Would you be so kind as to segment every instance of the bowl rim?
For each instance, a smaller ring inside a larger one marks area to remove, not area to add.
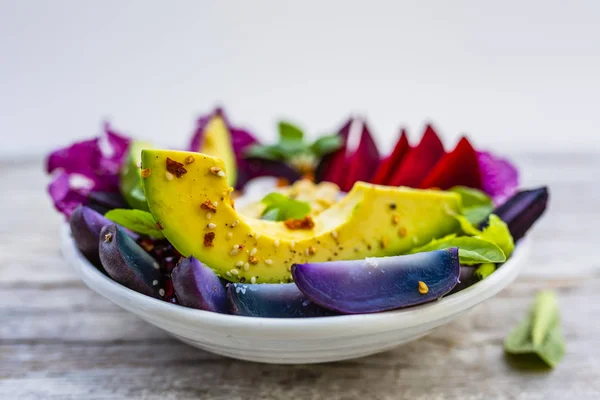
[[[528,237],[520,240],[509,260],[483,281],[433,302],[397,310],[375,313],[303,318],[271,318],[239,316],[195,309],[169,303],[134,291],[105,276],[79,252],[72,237],[69,225],[65,222],[61,228],[61,251],[66,260],[88,287],[119,306],[139,315],[142,308],[143,313],[142,317],[152,322],[162,319],[170,319],[179,326],[197,325],[219,327],[230,329],[240,329],[247,333],[263,334],[267,332],[276,334],[293,333],[293,337],[315,337],[334,333],[341,336],[355,336],[361,333],[368,334],[377,328],[378,331],[391,331],[400,328],[409,328],[450,318],[496,295],[515,279],[531,246],[531,241]]]

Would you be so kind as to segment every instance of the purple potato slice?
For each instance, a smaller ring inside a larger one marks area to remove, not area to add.
[[[104,214],[109,211],[113,209],[120,208],[130,208],[123,197],[120,192],[105,192],[93,191],[88,194],[88,201],[87,206],[93,209],[102,214]]]
[[[221,313],[228,313],[227,298],[226,290],[221,280],[212,269],[206,266],[192,256],[188,258],[183,258],[171,273],[171,277],[177,299],[180,304],[187,307]]]
[[[75,243],[83,255],[94,265],[99,269],[104,272],[99,257],[99,239],[101,229],[106,225],[113,224],[113,222],[107,219],[99,213],[88,207],[80,205],[72,213],[69,220],[72,236]]]
[[[236,315],[257,317],[274,318],[289,318],[318,317],[334,315],[334,313],[315,304],[311,301],[301,292],[298,289],[294,283],[272,284],[255,284],[233,283],[228,285],[227,295],[232,314]]]
[[[121,228],[114,224],[103,226],[100,233],[99,244],[99,254],[102,265],[109,276],[117,282],[131,289],[143,294],[153,297],[159,298],[160,284],[162,280],[158,262],[152,257],[141,247]]]
[[[336,261],[299,264],[292,265],[292,275],[297,286],[309,299],[323,307],[347,314],[372,313],[407,307],[429,302],[438,299],[452,290],[459,280],[460,268],[457,248],[440,250],[393,257],[369,258],[362,260]]]
[[[461,269],[460,274],[459,281],[455,287],[449,292],[449,295],[456,293],[465,289],[480,281],[475,274],[476,266],[469,265],[465,266],[466,265],[461,265]]]
[[[541,216],[545,212],[548,202],[549,194],[547,186],[534,189],[520,191],[510,198],[503,204],[495,209],[493,213],[506,223],[515,242],[522,238],[531,227]],[[488,222],[487,219],[480,225],[480,230],[486,227]]]

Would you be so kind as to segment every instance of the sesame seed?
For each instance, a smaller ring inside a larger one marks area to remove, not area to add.
[[[231,226],[232,228],[239,224],[239,220],[234,221],[232,224],[231,222]]]
[[[239,260],[236,264],[236,267],[242,267],[244,264],[244,262],[240,260],[240,262]]]
[[[158,263],[156,262],[154,262],[153,265],[154,268],[158,270],[159,268],[160,270],[160,267]]]
[[[420,294],[426,294],[429,292],[429,288],[428,287],[423,281],[419,281],[418,284],[418,290]]]
[[[218,201],[213,201],[212,204],[215,208],[216,207],[218,206]]]
[[[255,255],[257,252],[257,248],[252,248],[251,252],[250,253],[251,255]]]
[[[141,161],[139,163],[138,161],[136,165],[137,167],[138,168],[142,168],[142,164]]]
[[[158,280],[153,280],[152,285],[154,286],[158,285]]]
[[[274,246],[277,247],[279,247],[280,243],[280,242],[279,240],[275,240],[274,242]]]
[[[239,273],[240,272],[236,269],[231,269],[229,272],[233,275],[238,275]]]
[[[255,276],[252,276],[250,280],[251,283],[254,284],[255,284],[257,280]]]
[[[212,218],[213,214],[214,213],[208,212],[206,214],[206,218],[209,220]]]
[[[168,172],[165,172],[166,179],[170,181],[173,179],[173,174],[171,174],[171,173],[167,171]]]
[[[270,265],[274,262],[270,259],[267,259],[264,261],[267,265]]]
[[[222,171],[220,171],[216,174],[220,177],[225,177],[225,172],[221,170]]]
[[[291,241],[290,244],[290,248],[292,249],[296,248],[295,247],[296,242],[295,241]]]
[[[239,251],[238,249],[234,249],[230,251],[230,255],[233,256],[237,255]]]
[[[331,232],[331,236],[335,239],[339,238],[338,237],[338,235],[337,230],[336,232],[335,230]]]
[[[227,276],[231,277],[232,275],[230,271],[228,271],[226,272],[226,276]]]
[[[238,250],[240,248],[239,244],[234,244],[233,247],[234,250]]]
[[[186,160],[185,158],[184,163],[189,165],[190,164],[194,162],[195,160],[195,158],[194,157],[190,155],[191,156],[186,157]]]
[[[255,238],[258,239],[259,239],[261,234],[258,232],[255,234]]]
[[[210,223],[207,225],[209,229],[213,229],[216,228],[216,224],[214,223]]]
[[[243,267],[244,271],[248,271],[250,267],[249,263],[247,262],[245,263],[244,263]]]
[[[228,232],[227,234],[227,238],[229,239],[232,238],[233,235],[232,232]]]
[[[222,172],[221,168],[214,166],[212,167],[210,167],[209,170],[212,174],[217,175],[219,175],[219,172]]]
[[[165,290],[162,288],[160,288],[159,291],[159,295],[162,297],[164,297],[165,293]]]

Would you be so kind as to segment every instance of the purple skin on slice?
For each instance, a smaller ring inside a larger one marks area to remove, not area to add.
[[[105,272],[100,262],[99,253],[99,240],[101,229],[106,225],[114,224],[99,213],[88,207],[79,205],[71,214],[69,221],[73,239],[75,243],[84,256],[94,265],[102,271]]]
[[[436,300],[451,291],[458,282],[460,274],[460,267],[457,248],[399,256],[378,258],[368,258],[364,260],[337,261],[316,263],[296,264],[292,266],[292,275],[297,286],[309,299],[323,307],[346,314],[373,313],[412,306]],[[419,282],[425,283],[428,289],[427,293],[419,293]]]
[[[515,242],[522,238],[531,227],[541,216],[545,212],[548,202],[549,194],[547,186],[534,189],[520,191],[508,199],[505,203],[498,207],[493,211],[500,219],[506,223]],[[479,225],[482,230],[488,223],[487,219]]]
[[[228,286],[227,295],[232,314],[244,316],[271,318],[289,318],[318,317],[334,315],[336,314],[320,307],[309,300],[298,289],[294,283],[282,284],[255,284],[233,283]]]
[[[183,258],[173,270],[171,274],[172,281],[179,304],[187,307],[221,313],[228,313],[227,298],[226,290],[222,282],[212,269],[206,266],[192,256],[188,258]]]
[[[158,262],[147,253],[121,228],[114,224],[103,226],[100,233],[99,244],[99,254],[102,265],[109,276],[117,282],[135,291],[152,297],[159,298],[159,290],[162,279],[159,268]]]

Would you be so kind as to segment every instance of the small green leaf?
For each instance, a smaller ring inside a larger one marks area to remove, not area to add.
[[[494,206],[491,198],[481,191],[476,189],[462,186],[457,186],[450,189],[450,191],[458,193],[461,197],[462,201],[462,213],[473,225],[477,225],[485,219],[492,211]]]
[[[157,227],[155,218],[148,212],[136,209],[114,209],[104,214],[106,218],[132,231],[150,236],[154,238],[160,239],[164,238],[162,231]]]
[[[286,141],[302,141],[303,137],[303,131],[299,128],[291,123],[284,121],[280,121],[278,125],[280,140],[281,142]]]
[[[500,248],[508,258],[514,250],[515,246],[513,238],[506,223],[500,219],[496,214],[490,214],[488,226],[484,229],[478,237],[496,244]]]
[[[461,264],[466,265],[471,265],[485,263],[498,263],[506,261],[506,257],[500,248],[496,245],[486,240],[472,237],[456,237],[456,235],[449,235],[443,238],[435,240],[421,247],[411,250],[411,253],[425,252],[456,247],[459,249],[459,259]]]
[[[267,160],[277,161],[281,159],[283,155],[277,146],[273,145],[250,145],[244,152],[244,157],[249,158],[256,158],[260,159]]]
[[[555,293],[550,291],[544,291],[537,294],[534,304],[530,310],[525,320],[512,330],[506,338],[504,344],[505,352],[518,356],[522,356],[535,355],[548,366],[552,368],[556,366],[564,356],[565,352],[565,345],[560,326],[560,321],[558,305]]]
[[[276,221],[284,221],[290,219],[301,219],[311,212],[310,204],[302,201],[291,199],[280,193],[274,192],[265,196],[261,201],[266,207],[261,216],[262,219]]]
[[[338,135],[326,135],[318,138],[311,146],[311,150],[316,156],[321,157],[325,155],[333,152],[337,150],[341,147],[343,143],[343,139]]]
[[[474,273],[476,277],[478,280],[482,280],[486,278],[493,273],[496,269],[496,265],[492,263],[484,263],[477,267]]]

